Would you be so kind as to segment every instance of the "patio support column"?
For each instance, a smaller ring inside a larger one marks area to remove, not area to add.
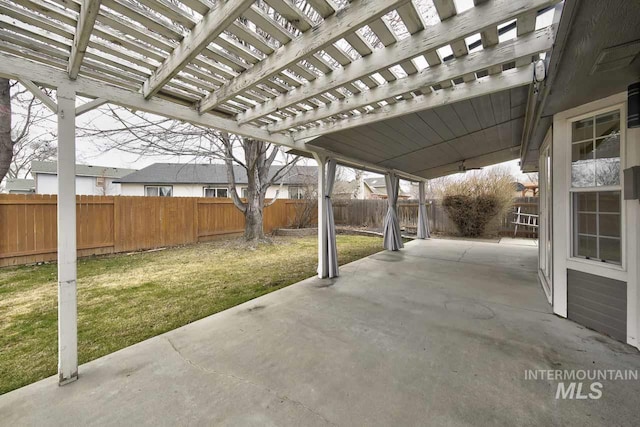
[[[325,166],[327,158],[323,155],[318,153],[312,153],[318,165],[318,185],[317,189],[318,203],[318,266],[317,272],[319,278],[324,278],[328,276],[327,226],[326,207],[326,200],[324,196],[326,189],[326,175]]]
[[[420,239],[425,239],[430,238],[430,234],[429,223],[427,212],[425,204],[426,203],[425,190],[425,182],[420,180],[419,185],[419,196],[418,213],[417,236]]]
[[[318,154],[313,154],[318,164],[318,273],[319,278],[333,278],[339,275],[337,256],[336,235],[331,199],[335,178],[337,163],[333,158],[329,159],[325,156]]]
[[[388,209],[384,222],[384,227],[383,244],[385,249],[389,250],[396,251],[403,247],[399,223],[397,215],[397,204],[399,189],[399,178],[392,172],[388,172],[385,176],[387,193]]]
[[[63,385],[76,380],[78,376],[77,335],[77,308],[76,225],[75,130],[75,93],[71,88],[62,86],[57,88],[58,144],[58,160],[57,167],[58,183],[57,210],[58,262],[58,365],[59,385]]]

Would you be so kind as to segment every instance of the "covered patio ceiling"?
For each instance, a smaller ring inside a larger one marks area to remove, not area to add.
[[[275,143],[302,152],[322,152],[343,162],[382,172],[392,171],[407,179],[420,180],[458,171],[457,164],[464,159],[467,166],[481,166],[518,157],[532,76],[532,63],[552,48],[562,4],[555,0],[474,0],[468,9],[458,13],[456,7],[466,2],[450,0],[339,1],[241,0],[214,1],[206,0],[0,0],[0,75],[31,84],[57,88],[63,86],[94,101],[77,109],[81,112],[108,102]],[[556,17],[551,25],[541,26],[539,16],[553,8]]]

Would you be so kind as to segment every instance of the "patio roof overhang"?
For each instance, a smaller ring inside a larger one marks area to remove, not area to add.
[[[21,80],[24,84],[63,88],[96,100],[77,108],[77,114],[108,102],[279,144],[302,153],[320,152],[343,162],[379,172],[393,171],[405,179],[420,180],[458,171],[455,164],[465,159],[467,166],[481,166],[518,157],[532,77],[532,63],[552,48],[562,3],[557,0],[474,0],[474,6],[458,14],[453,0],[399,0],[350,2],[267,0],[265,5],[249,0],[210,1],[120,0],[0,0],[0,75]],[[543,28],[535,24],[540,13],[555,7],[555,23]],[[434,8],[440,21],[426,23],[425,9]],[[503,41],[502,32],[514,30],[517,37]]]

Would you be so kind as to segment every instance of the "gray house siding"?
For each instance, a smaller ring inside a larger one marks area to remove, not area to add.
[[[626,342],[627,318],[627,286],[625,282],[568,269],[567,277],[568,318],[595,330],[606,334],[616,339]]]

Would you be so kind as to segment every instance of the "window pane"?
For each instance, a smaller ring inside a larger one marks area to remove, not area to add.
[[[572,123],[572,142],[587,140],[588,139],[593,139],[593,117],[592,117],[578,121]]]
[[[610,212],[621,213],[620,192],[616,191],[615,192],[598,192],[599,202],[599,212]]]
[[[601,213],[599,216],[599,233],[601,236],[620,237],[621,230],[620,221],[620,214],[615,214]]]
[[[607,158],[620,158],[620,135],[616,134],[605,138],[600,138],[596,140],[596,158],[600,159]]]
[[[168,197],[172,196],[172,187],[159,187],[159,195],[164,197]]]
[[[597,223],[596,225],[597,218],[596,214],[578,214],[578,233],[582,234],[586,234],[595,235],[597,234]]]
[[[596,185],[600,186],[611,185],[620,185],[620,142],[619,135],[615,135],[613,136],[596,140]]]
[[[577,162],[585,160],[590,160],[594,158],[594,149],[592,141],[583,142],[577,143],[572,144],[572,162]]]
[[[597,193],[593,192],[586,193],[575,193],[574,198],[576,205],[576,210],[580,212],[591,212],[595,213],[597,209],[597,204],[596,206],[597,198]]]
[[[619,133],[620,129],[620,119],[619,110],[614,112],[606,113],[600,115],[596,117],[596,133],[595,137],[598,138],[604,136],[610,135],[615,133]]]
[[[596,242],[597,238],[588,236],[578,236],[577,255],[580,256],[592,258],[597,258],[597,251]]]
[[[214,197],[215,195],[215,190],[210,188],[205,188],[204,191],[204,196],[207,197]]]
[[[227,196],[228,190],[226,189],[218,189],[217,192],[217,197],[224,198],[228,197]]]
[[[601,237],[599,240],[600,248],[600,254],[599,258],[606,261],[621,264],[621,241],[618,239],[614,239]]]
[[[581,143],[572,144],[572,187],[587,187],[595,185],[595,174],[593,145],[592,141]]]
[[[242,188],[241,193],[241,197],[243,198],[247,198],[248,192],[248,188]]]
[[[158,187],[147,187],[145,188],[146,194],[146,196],[158,196]]]

